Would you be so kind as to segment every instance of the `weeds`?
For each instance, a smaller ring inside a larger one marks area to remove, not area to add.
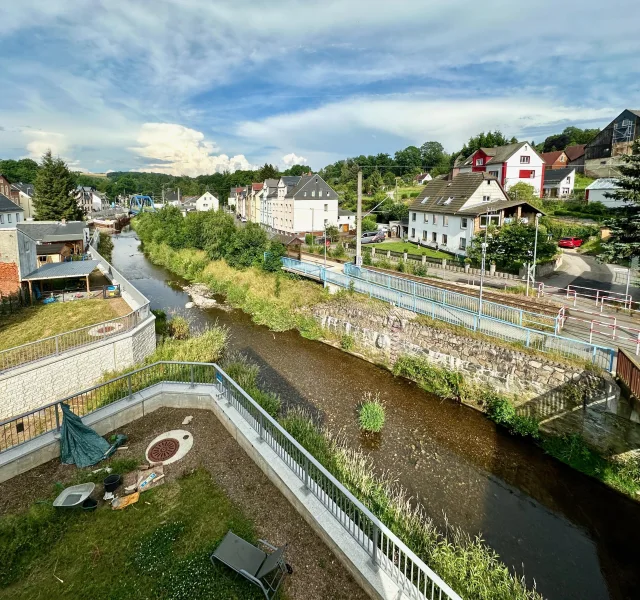
[[[380,400],[378,395],[374,396],[369,392],[367,392],[359,409],[359,415],[358,419],[361,430],[372,433],[379,433],[383,428],[385,421],[385,410],[384,406]]]
[[[463,396],[464,390],[463,386],[464,384],[462,375],[458,372],[442,367],[438,367],[432,364],[427,360],[412,356],[407,355],[399,358],[393,366],[393,375],[405,377],[415,382],[425,391],[436,395],[446,399],[459,399]]]
[[[354,349],[355,345],[355,341],[352,335],[345,334],[341,336],[340,343],[341,348],[346,351],[350,351]]]
[[[173,338],[177,340],[187,340],[190,336],[190,327],[189,323],[185,317],[177,315],[167,322],[167,330],[169,335]]]

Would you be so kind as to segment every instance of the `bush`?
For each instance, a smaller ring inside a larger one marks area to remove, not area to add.
[[[442,367],[435,366],[426,360],[412,356],[401,356],[396,362],[393,367],[393,373],[397,376],[403,376],[415,382],[425,391],[446,399],[460,399],[465,392],[464,384],[462,375],[455,371]]]
[[[383,428],[385,421],[385,411],[384,406],[380,401],[377,395],[374,397],[370,392],[366,392],[364,401],[359,409],[359,425],[362,430],[373,433],[379,433]]]
[[[342,349],[346,351],[350,351],[354,348],[355,344],[355,340],[354,339],[351,335],[345,334],[341,337],[340,344]]]
[[[480,400],[485,407],[488,417],[498,424],[504,426],[514,435],[518,435],[524,437],[531,437],[535,439],[539,438],[539,423],[535,418],[528,416],[518,415],[515,407],[511,400],[505,396],[501,395],[489,388],[485,388],[481,393]]]
[[[370,252],[363,255],[363,265],[367,266],[371,266],[373,263]]]
[[[152,314],[154,314],[156,318],[155,323],[155,332],[157,335],[164,336],[168,335],[167,322],[167,316],[164,310],[151,310]]]
[[[99,238],[97,250],[100,255],[106,260],[111,263],[112,261],[112,254],[114,246],[111,235],[100,230],[99,234]]]
[[[427,267],[421,264],[415,264],[413,271],[414,275],[421,277],[426,277],[428,273],[428,271]]]
[[[173,338],[177,340],[187,340],[190,336],[190,327],[188,322],[186,318],[181,316],[174,316],[167,324],[167,330],[169,335]]]
[[[331,256],[335,258],[344,258],[348,255],[347,254],[342,244],[338,244],[331,252]]]
[[[396,266],[396,270],[399,272],[404,273],[407,271],[407,265],[405,261],[404,260],[400,260],[397,264]]]

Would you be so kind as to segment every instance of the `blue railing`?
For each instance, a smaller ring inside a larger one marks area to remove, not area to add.
[[[463,308],[448,305],[434,299],[426,298],[373,283],[325,268],[321,265],[284,257],[282,261],[285,268],[291,271],[314,277],[324,282],[325,285],[333,285],[355,291],[426,316],[509,342],[520,344],[527,348],[532,348],[544,353],[553,353],[590,362],[608,371],[613,371],[615,355],[614,349],[526,327]]]

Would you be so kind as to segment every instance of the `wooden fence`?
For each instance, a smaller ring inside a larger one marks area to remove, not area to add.
[[[628,389],[633,396],[640,399],[640,364],[630,354],[619,348],[616,370],[616,374],[618,378]]]

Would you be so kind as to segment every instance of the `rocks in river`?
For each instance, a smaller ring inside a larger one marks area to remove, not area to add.
[[[213,297],[213,294],[209,288],[205,285],[196,283],[197,284],[190,285],[183,288],[191,297],[193,302],[187,303],[186,307],[190,309],[190,305],[194,305],[203,308],[222,308]]]
[[[185,304],[185,308],[193,308],[194,304],[194,302],[188,302]]]

